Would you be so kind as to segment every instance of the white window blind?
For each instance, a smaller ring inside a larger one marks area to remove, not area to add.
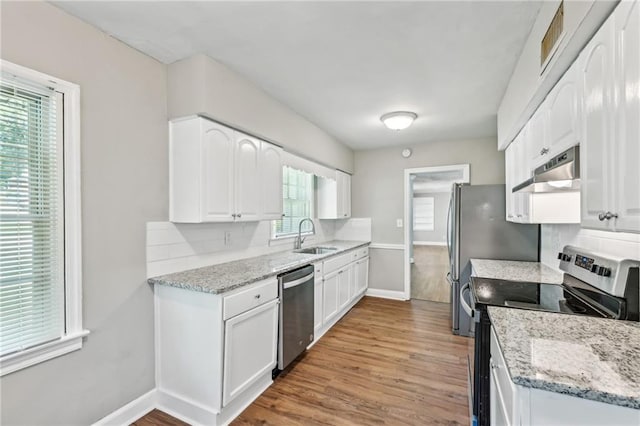
[[[12,354],[46,342],[61,338],[65,332],[63,172],[62,95],[47,87],[42,87],[17,79],[3,73],[0,83],[0,356]]]
[[[313,205],[312,203],[313,195],[313,175],[300,170],[285,166],[283,169],[283,208],[284,216],[282,220],[273,221],[272,236],[275,238],[297,234],[298,232],[299,224],[302,219],[311,217]],[[306,232],[311,232],[311,223],[305,222],[301,231]]]
[[[434,231],[434,197],[415,197],[413,200],[413,229],[419,231]]]

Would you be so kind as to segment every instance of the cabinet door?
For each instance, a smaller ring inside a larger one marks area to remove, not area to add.
[[[509,418],[505,410],[503,398],[498,388],[498,383],[495,377],[495,372],[491,369],[490,376],[490,422],[491,426],[510,426]]]
[[[583,227],[606,229],[610,227],[610,221],[600,221],[598,215],[609,210],[611,203],[611,187],[609,166],[613,141],[612,126],[612,95],[614,50],[613,21],[607,20],[580,55],[578,77],[580,86],[582,103],[581,126],[581,223]]]
[[[221,221],[228,222],[233,220],[234,208],[234,162],[235,144],[233,131],[221,125],[207,120],[202,119],[202,144],[201,169],[203,174],[201,199],[202,221]]]
[[[547,148],[549,149],[548,158],[558,154],[567,149],[579,143],[578,106],[578,101],[576,79],[577,66],[576,62],[563,76],[550,93],[545,101],[548,106],[548,141]]]
[[[243,221],[259,221],[262,199],[260,192],[260,174],[259,165],[261,141],[255,138],[236,132],[236,173],[235,208],[236,220]]]
[[[364,257],[366,258],[361,259],[357,262],[356,275],[356,279],[357,283],[356,288],[356,294],[360,295],[365,292],[368,286],[369,257]]]
[[[515,147],[512,141],[505,151],[505,188],[506,220],[515,223],[516,219],[514,197],[512,190],[514,183],[513,175],[515,167],[515,159],[514,155],[515,151]]]
[[[349,298],[349,302],[352,302],[358,295],[358,279],[357,275],[358,271],[358,262],[353,262],[349,268],[349,275],[350,289],[349,293],[350,297]]]
[[[223,371],[223,405],[224,407],[257,380],[276,366],[277,356],[278,300],[273,301],[227,320],[225,324]]]
[[[545,100],[540,106],[536,112],[532,117],[526,127],[527,150],[525,155],[527,162],[530,166],[530,171],[544,163],[550,158],[549,137],[548,131],[549,121],[549,109]]]
[[[339,310],[343,308],[348,304],[350,300],[351,282],[350,265],[341,269],[338,273],[338,302]]]
[[[619,104],[617,108],[617,117],[616,128],[618,132],[615,137],[616,153],[613,172],[616,173],[614,189],[616,193],[615,212],[619,216],[615,223],[616,230],[631,232],[640,232],[640,2],[622,2],[615,11],[615,38],[617,43],[616,82]]]
[[[260,177],[262,204],[260,218],[262,220],[277,220],[282,218],[283,208],[283,192],[282,182],[283,178],[282,157],[282,149],[269,143],[262,141],[260,155]]]
[[[325,324],[335,316],[338,310],[338,297],[339,275],[339,271],[336,271],[329,274],[325,275],[323,282],[323,323]]]
[[[519,184],[530,178],[532,175],[529,158],[527,154],[527,137],[528,131],[523,130],[515,139],[515,160],[516,166],[514,171],[515,173],[515,185]],[[530,207],[530,193],[518,193],[514,194],[517,205],[516,210],[517,221],[521,223],[528,223],[530,219],[529,209]]]
[[[314,330],[316,335],[318,335],[318,330],[322,327],[323,321],[323,280],[321,276],[316,276],[314,282]]]
[[[339,172],[341,176],[341,182],[340,186],[341,196],[341,202],[340,217],[347,218],[351,217],[351,176],[345,173]]]

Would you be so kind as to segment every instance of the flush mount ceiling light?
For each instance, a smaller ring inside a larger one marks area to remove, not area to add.
[[[395,130],[401,130],[409,127],[417,117],[417,114],[412,112],[402,111],[396,111],[398,112],[393,112],[382,115],[380,119],[385,126],[390,129]]]

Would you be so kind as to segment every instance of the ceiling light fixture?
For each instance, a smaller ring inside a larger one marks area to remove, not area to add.
[[[390,129],[395,130],[401,130],[409,127],[417,117],[416,113],[405,111],[396,111],[398,112],[393,112],[382,115],[380,119],[385,126]]]

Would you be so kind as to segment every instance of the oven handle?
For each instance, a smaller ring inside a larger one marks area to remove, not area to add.
[[[472,318],[474,318],[474,311],[466,302],[464,297],[464,293],[469,291],[470,289],[470,283],[465,283],[460,290],[460,303],[464,311]]]

